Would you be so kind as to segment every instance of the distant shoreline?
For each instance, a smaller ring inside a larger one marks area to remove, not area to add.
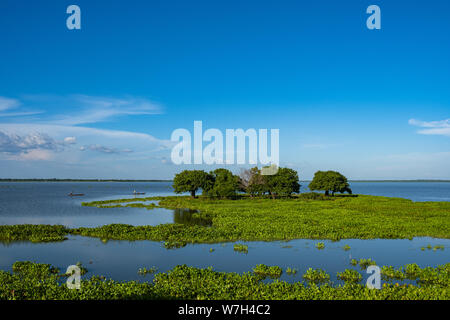
[[[144,180],[122,179],[53,179],[55,178],[47,179],[14,179],[0,179],[0,182],[173,182],[173,180],[164,180],[152,179]],[[449,184],[450,180],[441,179],[443,180],[435,179],[413,179],[411,180],[349,180],[349,182],[354,183],[368,182],[372,183],[387,182],[402,182],[406,183],[413,182],[425,182],[429,183],[438,182],[445,182]],[[300,182],[307,183],[311,182],[311,180],[300,180]]]
[[[172,180],[142,180],[120,179],[0,179],[0,182],[172,182]]]

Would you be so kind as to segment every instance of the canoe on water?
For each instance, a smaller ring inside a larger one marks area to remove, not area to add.
[[[134,195],[141,195],[145,194],[145,192],[133,192]]]
[[[81,194],[69,193],[68,196],[84,196],[84,194]]]

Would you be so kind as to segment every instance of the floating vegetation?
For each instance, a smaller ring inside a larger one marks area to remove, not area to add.
[[[298,271],[298,269],[294,268],[287,267],[286,272],[288,275],[296,275]]]
[[[0,226],[0,241],[9,242],[26,240],[35,242],[56,241],[65,240],[68,234],[86,236],[112,240],[134,240],[175,241],[188,243],[201,243],[243,241],[262,241],[304,239],[338,240],[347,238],[364,239],[396,239],[426,236],[449,239],[450,235],[447,231],[450,227],[450,202],[414,202],[404,199],[361,195],[357,197],[337,197],[332,201],[303,200],[296,197],[289,199],[255,199],[243,198],[239,200],[208,199],[200,197],[196,199],[180,196],[140,198],[99,201],[82,204],[86,206],[131,204],[140,201],[160,200],[159,207],[171,209],[184,209],[195,210],[202,213],[193,213],[193,218],[203,222],[196,224],[164,224],[156,226],[134,226],[115,224],[92,228],[79,228],[69,229],[62,226],[28,225]],[[272,210],[275,202],[278,210]]]
[[[70,230],[63,226],[59,225],[0,225],[0,241],[6,243],[16,241],[23,241],[27,240],[33,242],[50,242],[63,241],[67,239],[66,237]]]
[[[248,253],[248,246],[243,244],[235,244],[234,247],[234,251],[246,253]]]
[[[450,263],[435,268],[429,267],[423,269],[414,267],[416,280],[421,285],[384,283],[380,290],[369,289],[365,284],[352,282],[351,279],[357,279],[347,271],[340,273],[350,282],[343,285],[335,286],[329,282],[329,275],[324,272],[310,269],[304,276],[308,283],[301,282],[289,283],[280,280],[265,283],[260,275],[249,273],[240,274],[234,273],[217,272],[210,268],[202,269],[190,267],[185,265],[177,266],[166,273],[156,273],[152,282],[118,282],[99,276],[81,280],[81,290],[71,290],[58,279],[62,276],[57,269],[50,265],[27,262],[15,262],[12,272],[0,271],[0,300],[104,300],[115,299],[124,300],[137,298],[151,300],[171,299],[194,300],[285,300],[289,299],[306,300],[316,299],[321,300],[426,300],[434,299],[450,300]],[[320,280],[325,283],[317,287],[314,282]],[[401,270],[407,270],[407,266]]]
[[[185,247],[187,243],[186,242],[176,241],[165,241],[164,243],[164,247],[167,249],[171,249]]]
[[[368,266],[372,265],[376,265],[376,262],[373,260],[369,258],[370,259],[360,259],[359,264],[362,269],[367,269]]]
[[[316,244],[316,248],[320,250],[324,249],[325,248],[325,244],[322,242],[320,242]]]
[[[356,283],[360,282],[362,280],[362,276],[358,271],[351,269],[346,269],[342,272],[338,272],[337,275],[337,279],[345,281],[345,282]]]
[[[303,278],[308,281],[310,282],[317,283],[324,283],[329,281],[330,279],[330,275],[323,270],[321,269],[314,269],[310,268],[303,274]]]
[[[282,268],[278,266],[268,266],[263,264],[259,264],[253,268],[253,273],[263,278],[269,277],[274,279],[277,278],[281,277],[282,273]]]
[[[354,266],[358,265],[358,261],[355,259],[351,259],[350,264]]]
[[[346,244],[343,248],[345,252],[346,251],[348,251],[352,248],[350,246]]]
[[[215,251],[215,249],[214,248],[210,248],[209,251],[211,253]]]
[[[290,245],[285,245],[281,246],[281,248],[291,248],[294,246]]]
[[[144,276],[148,274],[155,274],[153,273],[157,272],[157,268],[154,266],[150,268],[139,268],[138,273],[138,274]]]

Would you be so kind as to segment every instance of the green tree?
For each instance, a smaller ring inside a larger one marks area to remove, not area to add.
[[[271,198],[275,198],[278,196],[289,196],[293,193],[299,193],[300,189],[299,179],[297,171],[287,168],[279,168],[277,173],[274,175],[267,175],[263,176],[265,181],[265,187],[267,191],[273,197]]]
[[[192,198],[196,198],[196,193],[200,188],[204,191],[209,190],[212,186],[213,182],[212,178],[209,174],[202,170],[185,170],[175,175],[173,184],[174,192],[178,194],[186,192],[190,192]]]
[[[321,191],[325,191],[325,195],[329,195],[331,191],[333,197],[336,191],[342,193],[347,192],[351,194],[352,192],[348,183],[347,178],[340,173],[335,171],[317,171],[314,176],[313,180],[309,185],[309,189],[312,191],[317,190]]]
[[[214,197],[228,198],[232,198],[236,197],[236,193],[240,190],[240,178],[232,174],[232,172],[226,169],[221,168],[210,172],[210,177],[211,175],[213,182],[213,187],[207,190],[206,191],[207,196]]]

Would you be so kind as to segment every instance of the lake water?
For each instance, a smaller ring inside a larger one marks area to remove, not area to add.
[[[282,279],[290,282],[301,280],[301,275],[309,268],[322,268],[335,277],[336,272],[349,268],[361,269],[350,265],[350,259],[370,258],[376,261],[378,265],[392,265],[397,267],[410,263],[417,263],[421,266],[433,266],[450,262],[450,239],[417,238],[410,240],[389,240],[385,239],[365,240],[350,239],[337,242],[325,241],[325,249],[319,251],[315,246],[319,240],[298,239],[287,242],[240,242],[248,245],[248,254],[233,251],[233,243],[188,245],[183,248],[167,250],[161,242],[147,241],[110,241],[103,243],[98,239],[70,235],[69,240],[63,242],[35,244],[28,242],[16,242],[9,244],[0,244],[0,269],[9,270],[15,261],[24,260],[53,264],[63,270],[69,265],[81,262],[89,269],[88,275],[103,275],[118,280],[151,280],[151,275],[144,277],[137,274],[138,268],[155,266],[161,272],[167,271],[177,265],[184,264],[197,267],[206,267],[211,266],[217,271],[245,272],[250,271],[256,264],[277,265],[299,269],[296,276],[283,274]],[[91,227],[113,223],[123,223],[135,225],[156,225],[162,223],[190,223],[189,212],[177,211],[159,208],[151,210],[139,208],[106,208],[82,207],[80,202],[87,201],[126,198],[133,198],[132,191],[146,192],[145,196],[173,195],[170,182],[140,183],[98,183],[50,182],[48,183],[0,183],[0,224],[62,224],[71,227],[87,226]],[[350,184],[354,193],[401,197],[417,201],[450,201],[450,183],[386,182],[359,182]],[[445,250],[421,250],[428,245],[443,245]],[[84,197],[68,197],[67,193],[85,193]],[[348,252],[342,249],[347,243],[351,248]]]

